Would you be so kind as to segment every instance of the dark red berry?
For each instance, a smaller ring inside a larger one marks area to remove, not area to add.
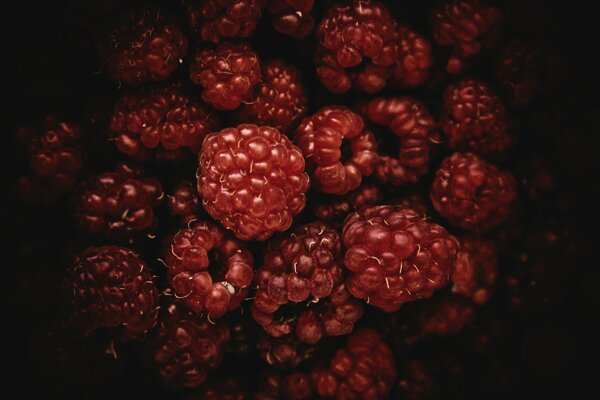
[[[273,25],[275,29],[281,33],[292,36],[297,39],[301,39],[307,36],[314,29],[314,20],[310,13],[316,0],[268,0],[266,8],[268,12],[272,14]]]
[[[398,26],[398,40],[397,59],[393,69],[393,78],[395,82],[404,87],[410,87],[422,85],[428,80],[433,66],[433,58],[431,48],[431,44],[428,39],[405,26]]]
[[[452,292],[463,296],[470,299],[475,305],[482,305],[488,302],[493,292],[496,282],[498,257],[496,245],[492,241],[476,237],[466,236],[460,238],[460,243],[461,247],[459,252],[451,279],[452,285]]]
[[[274,337],[264,333],[260,333],[256,343],[256,347],[262,357],[268,364],[282,368],[295,368],[303,362],[314,357],[315,350],[314,346],[302,342],[293,335],[288,335],[281,337]]]
[[[313,200],[311,211],[318,220],[323,221],[332,226],[341,228],[344,220],[347,215],[367,205],[372,205],[377,204],[383,200],[383,194],[379,186],[362,183],[358,188],[342,196],[328,195],[321,197],[312,196]]]
[[[196,185],[190,181],[184,180],[176,187],[172,195],[168,195],[168,205],[171,216],[178,216],[185,225],[200,216],[203,212],[197,190]]]
[[[305,400],[312,399],[314,394],[312,381],[309,375],[301,372],[297,372],[286,375],[269,371],[266,375],[262,376],[259,382],[259,388],[252,398],[254,400],[278,400],[282,399],[291,400]]]
[[[448,295],[433,299],[423,304],[419,312],[417,319],[417,324],[420,335],[426,338],[434,336],[445,336],[457,334],[462,331],[467,324],[471,321],[474,315],[474,311],[473,304],[459,296]]]

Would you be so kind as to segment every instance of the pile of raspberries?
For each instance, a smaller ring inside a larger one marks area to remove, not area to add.
[[[61,345],[60,363],[70,363],[67,342],[84,340],[102,345],[85,347],[93,367],[109,354],[112,362],[126,353],[139,373],[154,379],[175,398],[196,399],[418,399],[436,390],[426,362],[409,351],[466,330],[494,298],[507,275],[498,266],[511,235],[518,235],[518,214],[522,184],[534,182],[513,174],[511,152],[519,140],[516,107],[522,109],[535,100],[540,64],[526,61],[541,55],[534,44],[521,44],[516,51],[500,51],[504,42],[515,48],[515,39],[503,35],[504,13],[486,0],[443,0],[422,19],[431,21],[427,29],[417,29],[382,0],[183,0],[164,6],[114,4],[96,33],[99,81],[114,93],[103,121],[49,114],[23,124],[14,137],[25,160],[16,190],[31,207],[67,207],[76,237],[62,251],[65,261],[57,315],[47,330]],[[522,271],[510,276],[511,306],[521,307],[528,277]],[[492,71],[480,72],[487,59],[497,63]],[[528,191],[547,189],[527,186]]]

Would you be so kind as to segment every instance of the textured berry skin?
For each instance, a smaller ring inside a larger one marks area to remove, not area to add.
[[[112,79],[130,85],[135,85],[151,81],[158,81],[165,80],[176,70],[182,59],[187,53],[188,41],[174,21],[158,8],[149,7],[130,11],[120,16],[108,30],[99,44],[99,53],[105,61],[108,72]]]
[[[314,393],[312,381],[309,375],[301,372],[296,372],[288,375],[280,374],[273,372],[269,372],[260,379],[258,392],[251,398],[254,400],[278,400],[282,399],[291,400],[307,400],[313,398]]]
[[[133,91],[125,94],[117,101],[110,123],[109,135],[114,141],[119,151],[140,161],[144,161],[153,156],[160,161],[177,161],[199,151],[203,139],[209,133],[215,131],[219,128],[219,122],[217,116],[205,105],[190,100],[178,86],[170,85],[163,88]]]
[[[272,14],[273,27],[279,32],[283,34],[289,35],[297,39],[305,38],[314,29],[314,20],[310,14],[316,0],[269,0],[266,7],[267,11]]]
[[[435,400],[440,398],[440,391],[434,378],[423,363],[418,360],[410,360],[405,362],[401,370],[400,377],[397,388],[396,400]]]
[[[210,135],[205,139],[199,159],[198,180],[198,188],[205,210],[226,228],[232,230],[237,237],[243,240],[267,240],[274,232],[287,230],[292,222],[292,218],[304,208],[309,182],[308,176],[304,171],[305,164],[301,151],[276,129],[272,127],[243,124],[235,128],[228,128]]]
[[[335,227],[341,227],[346,216],[352,212],[364,206],[376,204],[383,200],[383,194],[379,186],[363,183],[356,189],[342,196],[328,196],[324,198],[315,198],[312,211],[314,215],[318,220],[323,221]]]
[[[227,325],[209,322],[175,304],[171,303],[166,305],[161,313],[156,327],[145,344],[144,353],[149,358],[149,362],[157,371],[160,379],[164,385],[172,389],[191,388],[197,387],[205,381],[207,372],[217,367],[221,363],[225,345],[229,339],[229,330]]]
[[[396,372],[394,360],[390,348],[379,336],[375,331],[368,329],[362,329],[352,334],[348,339],[346,346],[338,350],[328,365],[317,366],[313,372],[312,376],[317,394],[323,398],[340,400],[345,399],[381,399],[388,398]]]
[[[362,305],[350,296],[343,283],[341,239],[336,231],[320,221],[302,226],[282,240],[275,240],[270,243],[262,265],[256,272],[257,289],[251,309],[254,319],[269,335],[277,337],[294,332],[300,341],[311,344],[317,343],[325,336],[337,336],[351,333],[354,324],[362,315]],[[299,306],[292,310],[293,318],[285,318],[286,310],[295,305]],[[276,317],[283,313],[283,318]]]
[[[317,75],[327,89],[335,93],[346,93],[353,85],[368,93],[374,93],[384,88],[391,74],[397,55],[397,26],[389,11],[383,4],[376,1],[366,0],[358,2],[344,2],[335,4],[327,10],[316,32],[317,38],[320,42],[315,58],[317,66]]]
[[[375,98],[362,107],[365,115],[371,121],[377,124],[388,126],[392,133],[396,136],[399,143],[398,157],[380,156],[375,171],[375,177],[383,184],[393,186],[400,186],[404,184],[417,182],[427,171],[430,158],[430,148],[432,144],[439,143],[440,138],[437,123],[424,105],[418,100],[408,97],[400,97],[396,98]]]
[[[80,147],[82,136],[81,127],[76,123],[62,120],[54,116],[48,116],[38,121],[28,125],[21,126],[17,132],[17,141],[27,151],[28,169],[27,175],[21,176],[18,182],[18,190],[21,197],[25,200],[32,203],[44,203],[48,204],[56,201],[59,197],[72,189],[76,182],[77,177],[82,167],[82,153]]]
[[[139,256],[128,248],[113,246],[90,247],[77,256],[74,262],[67,270],[67,276],[63,283],[63,291],[68,315],[67,326],[79,334],[86,336],[101,328],[108,328],[120,340],[132,340],[142,338],[149,329],[155,325],[158,317],[158,292],[151,273]]]
[[[438,7],[433,16],[433,37],[441,46],[452,46],[452,53],[446,65],[447,73],[456,74],[463,72],[470,58],[478,54],[482,48],[492,47],[499,41],[503,16],[499,9],[493,6],[488,6],[485,1],[475,0],[447,0]]]
[[[376,151],[375,139],[371,131],[365,129],[363,119],[357,114],[342,106],[327,106],[303,120],[294,135],[294,143],[298,145],[307,161],[307,167],[313,181],[313,188],[321,192],[340,195],[345,194],[359,186],[363,177],[371,175],[378,158]]]
[[[280,60],[272,60],[264,63],[262,69],[263,82],[258,88],[256,96],[250,101],[245,103],[240,109],[236,119],[243,123],[253,123],[259,125],[266,125],[274,127],[283,133],[287,133],[294,128],[301,118],[306,114],[308,107],[307,92],[302,82],[300,72],[294,67]]]
[[[502,101],[486,83],[475,79],[467,78],[451,85],[445,90],[443,96],[442,113],[440,122],[450,148],[454,150],[475,152],[484,156],[498,157],[504,154],[511,143],[512,139],[508,131],[508,122],[505,108]]]
[[[202,87],[202,99],[218,110],[232,110],[236,108],[244,101],[250,101],[255,88],[261,81],[261,69],[258,56],[247,43],[226,43],[221,43],[214,49],[206,48],[197,52],[193,57],[191,61],[189,78],[196,84]]]
[[[454,270],[451,277],[452,287],[452,292],[463,296],[470,299],[475,305],[482,305],[488,302],[492,295],[496,281],[498,260],[497,249],[493,241],[471,236],[465,236],[460,238],[461,249],[458,254]]]
[[[474,309],[472,304],[465,299],[458,296],[444,296],[434,299],[424,304],[417,318],[417,325],[420,333],[423,337],[444,336],[458,334],[472,319],[474,315]]]
[[[404,87],[412,87],[424,84],[429,78],[433,64],[433,59],[430,40],[421,35],[404,26],[398,26],[398,40],[397,59],[393,71],[393,78],[395,82]]]
[[[539,47],[531,43],[523,41],[513,40],[506,45],[499,53],[495,61],[495,75],[496,79],[502,86],[510,104],[520,108],[526,108],[532,101],[541,86],[542,55]]]
[[[431,188],[430,197],[434,207],[440,215],[454,225],[466,230],[480,232],[489,230],[499,225],[506,220],[510,212],[510,206],[516,196],[516,182],[510,173],[501,171],[494,165],[486,162],[473,153],[457,153],[447,156],[436,173]]]
[[[129,239],[138,234],[150,233],[155,227],[157,223],[154,209],[162,200],[164,196],[160,182],[153,178],[144,178],[141,169],[131,164],[119,163],[114,172],[107,172],[91,178],[84,186],[84,190],[76,199],[76,217],[80,226],[85,232],[95,235],[103,234],[107,238],[111,240],[120,240]]]
[[[180,217],[183,222],[187,223],[203,212],[202,210],[196,187],[191,181],[184,180],[176,187],[172,195],[168,195],[168,203],[169,211],[172,216]]]
[[[256,343],[256,347],[262,358],[270,365],[285,369],[290,368],[295,368],[303,362],[314,357],[315,350],[314,346],[305,344],[292,335],[288,335],[281,337],[273,337],[261,332]]]
[[[414,209],[397,206],[382,205],[366,207],[348,216],[344,224],[342,237],[345,248],[344,264],[350,272],[347,281],[348,289],[353,296],[362,299],[366,299],[368,303],[386,312],[395,312],[405,303],[428,297],[447,283],[459,249],[458,241],[441,226],[427,222],[426,217]]]
[[[199,35],[201,39],[208,42],[217,43],[221,42],[223,38],[245,38],[250,36],[255,30],[257,23],[261,16],[261,11],[263,4],[263,0],[186,0],[186,15],[189,26]]]
[[[226,312],[238,308],[246,296],[253,278],[253,262],[252,255],[243,247],[242,243],[227,232],[212,222],[195,222],[188,228],[180,229],[173,238],[167,252],[166,263],[168,267],[167,275],[176,298],[198,314],[206,313],[210,319],[223,316]]]

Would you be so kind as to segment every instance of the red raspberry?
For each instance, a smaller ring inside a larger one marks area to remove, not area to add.
[[[305,344],[292,335],[288,335],[281,337],[273,337],[261,332],[256,343],[256,347],[262,357],[269,365],[273,365],[282,368],[294,368],[314,356],[314,346]]]
[[[193,30],[198,33],[201,39],[208,42],[216,43],[220,42],[223,38],[244,38],[248,37],[253,33],[260,18],[264,0],[185,0],[186,12],[188,23]]]
[[[152,327],[156,324],[158,313],[158,291],[153,281],[153,276],[139,256],[128,248],[112,246],[90,247],[77,256],[74,262],[67,270],[67,276],[63,283],[63,288],[68,316],[67,325],[79,334],[88,335],[100,328],[109,328],[121,340],[131,340],[141,338]]]
[[[82,133],[81,128],[77,123],[61,120],[54,116],[47,116],[41,120],[31,124],[20,127],[17,132],[17,141],[27,150],[29,171],[27,175],[20,177],[18,184],[19,193],[24,200],[33,203],[39,202],[48,204],[54,202],[62,195],[71,190],[82,167],[82,155],[80,147]]]
[[[237,118],[240,122],[271,126],[276,128],[283,133],[288,133],[306,113],[308,108],[307,92],[302,82],[300,72],[294,67],[280,60],[273,60],[265,63],[262,68],[263,83],[259,87],[256,97],[244,104],[239,110]]]
[[[312,382],[309,376],[304,373],[298,372],[287,375],[283,375],[272,372],[262,377],[259,384],[259,391],[253,396],[253,400],[279,400],[283,399],[290,400],[307,400],[313,398],[313,391]]]
[[[376,1],[366,0],[335,4],[326,12],[316,32],[319,44],[315,58],[317,66],[317,75],[326,88],[335,93],[346,93],[354,85],[368,93],[374,93],[382,89],[386,84],[397,58],[397,26],[389,11],[383,4]]]
[[[294,137],[294,142],[298,145],[307,161],[315,189],[322,192],[342,195],[357,188],[360,184],[363,176],[371,175],[377,158],[375,139],[371,131],[364,129],[364,121],[359,115],[342,106],[326,106],[311,116],[304,119],[296,131]]]
[[[341,227],[346,216],[352,212],[361,208],[364,206],[376,204],[383,200],[383,194],[378,186],[363,183],[356,189],[342,196],[329,196],[322,198],[314,198],[313,209],[313,213],[316,218],[329,224],[336,227]]]
[[[338,350],[328,365],[316,367],[312,374],[317,394],[325,399],[379,399],[388,398],[391,387],[396,374],[395,365],[390,348],[379,336],[375,331],[368,329],[362,329],[352,334],[348,339],[346,346]]]
[[[404,184],[417,182],[427,171],[430,157],[430,145],[440,142],[437,124],[425,106],[418,100],[408,97],[400,97],[398,98],[375,98],[362,107],[366,117],[375,123],[388,126],[397,139],[398,145],[378,146],[385,149],[390,148],[394,149],[399,148],[397,157],[384,156],[380,157],[375,170],[375,176],[381,183],[393,186],[399,186]]]
[[[343,284],[341,261],[342,256],[341,243],[338,233],[324,223],[314,222],[299,228],[284,239],[272,241],[269,245],[263,264],[257,271],[256,278],[258,285],[251,309],[255,320],[269,335],[278,337],[295,331],[296,336],[303,342],[313,344],[319,341],[324,336],[337,336],[351,333],[354,324],[362,315],[362,305],[350,296]],[[292,317],[286,319],[286,313],[292,313]],[[277,318],[282,314],[282,319]],[[297,305],[302,307],[291,307]]]
[[[482,48],[491,48],[499,41],[503,15],[497,7],[485,5],[485,1],[475,0],[448,0],[439,6],[433,15],[433,37],[441,46],[452,46],[452,53],[445,69],[451,74],[457,74],[464,70],[469,59],[478,54]]]
[[[128,84],[139,84],[147,82],[164,80],[176,70],[182,59],[187,53],[188,41],[174,21],[159,8],[150,7],[127,12],[116,19],[98,46],[100,55],[105,61],[109,75],[115,80]]]
[[[510,212],[510,206],[516,196],[516,183],[510,172],[502,172],[494,165],[486,162],[473,153],[457,153],[445,158],[436,174],[431,187],[430,197],[436,211],[454,225],[466,230],[480,232],[494,228],[506,220]]]
[[[159,318],[159,322],[146,343],[145,355],[149,357],[150,364],[157,369],[160,380],[168,387],[174,389],[197,387],[205,381],[207,372],[216,368],[221,363],[225,345],[229,339],[229,331],[227,325],[210,323],[196,315],[181,309],[175,303],[167,304]]]
[[[251,100],[255,88],[261,81],[261,69],[258,56],[247,43],[230,43],[219,43],[215,50],[206,48],[196,53],[191,61],[189,77],[192,81],[202,87],[202,99],[218,110],[232,110],[238,107],[242,102]]]
[[[428,80],[433,66],[433,58],[431,48],[431,44],[428,39],[404,26],[398,27],[398,53],[396,62],[394,66],[393,73],[394,81],[405,87],[410,87],[422,85]]]
[[[524,108],[528,106],[538,91],[541,84],[542,57],[540,48],[534,44],[523,41],[513,40],[506,45],[499,53],[495,61],[495,75],[497,80],[502,86],[510,103],[519,108]]]
[[[500,97],[496,95],[488,85],[478,80],[467,78],[449,86],[444,92],[442,109],[441,126],[448,140],[448,144],[451,149],[463,151],[473,151],[484,156],[501,156],[511,144],[512,139],[508,131],[508,123],[505,108]]]
[[[167,253],[166,262],[168,269],[167,275],[176,297],[196,313],[207,313],[209,319],[223,316],[228,311],[238,308],[246,296],[253,278],[253,261],[252,256],[238,240],[218,226],[210,222],[195,222],[188,228],[181,228],[173,238]]]
[[[314,20],[310,14],[316,0],[269,0],[267,4],[267,9],[273,16],[273,25],[275,29],[281,33],[292,36],[297,39],[305,38],[314,29]]]
[[[424,303],[417,318],[417,323],[420,334],[424,337],[441,336],[446,336],[459,333],[472,319],[474,315],[473,305],[463,298],[456,296],[443,296]]]
[[[203,212],[200,204],[200,200],[195,186],[191,181],[184,180],[176,187],[172,195],[167,196],[168,198],[168,206],[171,215],[179,217],[186,224],[194,219]]]
[[[102,234],[110,240],[118,240],[131,239],[135,234],[148,233],[154,229],[157,223],[154,209],[162,200],[164,196],[160,182],[153,178],[144,178],[141,169],[126,163],[119,163],[116,168],[115,172],[108,172],[91,178],[86,184],[83,191],[76,200],[76,216],[82,229],[91,234]]]
[[[461,248],[458,254],[454,270],[451,279],[453,292],[468,298],[476,305],[482,305],[488,302],[491,297],[495,284],[497,273],[497,265],[498,259],[496,246],[492,241],[475,237],[465,236],[460,239]]]
[[[305,196],[309,183],[308,175],[304,171],[304,160],[300,150],[276,129],[272,127],[243,124],[235,128],[228,128],[210,135],[205,139],[199,159],[198,188],[204,207],[209,214],[235,233],[237,237],[243,240],[267,240],[274,232],[287,230],[292,222],[292,218],[302,210],[305,204]]]
[[[441,398],[439,388],[436,381],[424,363],[418,360],[410,360],[404,363],[400,377],[398,382],[396,400],[435,400]]]
[[[202,391],[197,394],[186,396],[183,400],[247,400],[248,398],[245,392],[246,392],[240,383],[239,379],[228,377],[217,381],[217,382],[207,385]]]
[[[117,102],[111,119],[109,136],[113,138],[119,151],[142,161],[147,160],[153,154],[158,160],[175,161],[183,159],[187,155],[198,152],[201,146],[202,141],[207,134],[218,129],[219,123],[217,116],[205,105],[190,100],[179,87],[171,85],[162,88],[137,91],[124,94]]]
[[[415,210],[399,206],[368,206],[348,216],[344,224],[343,241],[346,251],[344,258],[344,263],[350,274],[347,280],[348,289],[353,296],[364,299],[370,304],[386,312],[393,312],[399,309],[404,303],[431,296],[437,289],[447,284],[459,247],[458,241],[441,226],[427,222],[427,218]]]

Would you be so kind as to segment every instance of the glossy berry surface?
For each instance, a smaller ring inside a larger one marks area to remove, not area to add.
[[[404,87],[412,87],[424,84],[430,76],[433,65],[433,58],[431,46],[431,42],[425,37],[405,26],[398,26],[398,40],[397,59],[393,71],[393,78],[395,82]]]
[[[272,14],[272,22],[275,29],[282,34],[289,35],[296,39],[302,39],[309,35],[314,28],[315,23],[313,18],[310,13],[315,3],[315,0],[268,0],[266,10]]]
[[[202,209],[201,204],[195,184],[190,181],[184,180],[178,184],[171,195],[168,195],[168,207],[171,215],[179,217],[182,221],[186,223],[191,220],[193,220],[202,213]]]

